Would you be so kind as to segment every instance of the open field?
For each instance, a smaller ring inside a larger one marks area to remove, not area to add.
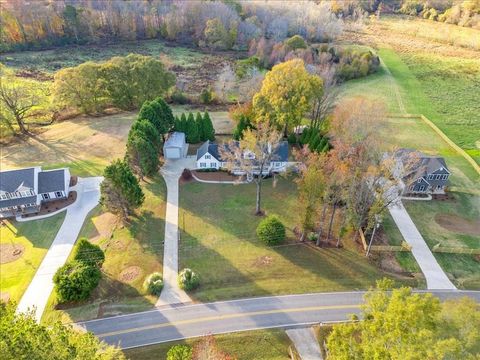
[[[278,330],[272,329],[270,330],[262,330],[220,335],[216,335],[215,339],[219,349],[239,360],[254,360],[258,359],[273,360],[285,360],[289,359],[288,348],[290,344],[290,340],[283,330]],[[132,360],[150,360],[165,359],[168,351],[173,346],[179,344],[194,346],[200,340],[196,339],[188,339],[186,341],[167,343],[126,350],[125,351],[126,356]]]
[[[56,123],[45,128],[43,132],[23,142],[19,142],[6,146],[2,146],[1,156],[0,160],[2,168],[19,168],[29,166],[40,165],[46,168],[52,168],[68,166],[73,174],[81,176],[101,175],[104,167],[114,159],[124,157],[126,139],[132,122],[137,116],[137,112],[127,112],[118,114],[100,117],[90,117],[84,116],[74,119]],[[228,133],[232,131],[233,123],[228,117],[228,113],[224,111],[212,111],[210,115],[216,131],[220,133]],[[190,110],[185,107],[178,106],[173,108],[174,114],[178,114],[184,111],[202,111],[205,109],[196,109]]]
[[[19,257],[10,262],[0,263],[0,290],[2,299],[8,299],[18,302],[28,286],[43,258],[46,254],[57,233],[65,217],[65,213],[63,212],[46,219],[24,222],[19,222],[7,220],[0,227],[0,247],[10,246],[23,251]],[[5,254],[2,253],[2,259],[5,259]]]
[[[402,18],[388,16],[380,21],[371,22],[364,32],[349,35],[345,41],[355,41],[379,49],[379,54],[390,70],[395,79],[402,97],[405,109],[409,113],[422,113],[431,120],[456,143],[470,154],[476,161],[480,163],[480,103],[477,98],[480,91],[480,30],[416,19],[406,20]],[[385,84],[380,89],[364,87],[365,94],[385,98],[385,93],[381,91]],[[390,107],[392,112],[396,111]]]
[[[162,178],[159,176],[141,184],[145,194],[145,202],[128,224],[122,225],[114,215],[105,212],[98,206],[87,219],[78,237],[84,237],[104,248],[106,259],[102,267],[102,280],[88,301],[80,304],[73,304],[66,306],[60,306],[55,311],[55,294],[51,296],[42,320],[48,322],[59,319],[65,322],[95,318],[99,316],[110,316],[118,313],[144,310],[151,307],[157,301],[155,296],[146,295],[142,287],[144,279],[152,272],[162,272],[166,188]]]
[[[181,186],[179,222],[181,233],[179,254],[180,268],[189,267],[199,272],[202,286],[191,295],[198,301],[207,301],[265,295],[324,291],[366,289],[386,274],[370,263],[355,250],[330,248],[313,249],[294,242],[292,231],[296,224],[296,186],[291,180],[280,178],[274,188],[271,180],[266,181],[263,187],[263,208],[267,214],[276,213],[285,224],[289,240],[283,246],[267,247],[256,238],[255,229],[261,218],[254,215],[255,188],[254,184],[242,185],[227,185],[188,183]],[[416,285],[414,279],[409,285]]]

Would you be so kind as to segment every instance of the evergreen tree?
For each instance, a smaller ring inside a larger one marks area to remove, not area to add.
[[[175,123],[173,114],[171,109],[161,97],[159,97],[152,101],[147,101],[143,104],[138,116],[138,119],[146,119],[150,121],[155,127],[164,141],[164,135],[168,132],[174,127]]]
[[[126,162],[120,160],[116,160],[104,169],[104,179],[101,185],[101,204],[113,213],[121,215],[123,220],[126,220],[131,212],[142,205],[144,201],[144,195],[136,177],[134,175]]]
[[[162,130],[162,125],[161,123],[159,114],[157,112],[158,109],[155,107],[152,101],[148,101],[144,102],[139,112],[138,117],[137,119],[141,120],[143,119],[147,120],[155,127],[159,134],[161,134],[163,129]]]
[[[158,150],[147,138],[145,133],[135,130],[131,130],[128,137],[127,143],[126,160],[135,174],[139,175],[141,179],[145,176],[152,176],[158,171],[159,165]]]
[[[188,131],[187,118],[185,113],[182,113],[180,117],[180,121],[182,132],[184,132],[186,134]]]
[[[187,128],[186,136],[187,138],[187,142],[191,144],[198,143],[200,140],[199,136],[197,123],[195,122],[194,115],[191,113],[188,114],[186,129]]]
[[[325,152],[326,150],[326,145],[328,148],[328,139],[327,137],[323,137],[319,143],[314,150],[316,150],[318,152]]]
[[[198,112],[196,113],[195,122],[196,122],[200,141],[205,141],[208,139],[206,135],[206,131],[205,127],[204,120],[200,112]]]
[[[153,144],[157,151],[161,148],[162,143],[160,135],[157,130],[152,124],[152,123],[145,119],[140,119],[133,122],[130,132],[135,131],[143,134],[143,136]]]
[[[214,141],[215,139],[215,131],[210,117],[208,112],[205,112],[203,118],[204,123],[205,133],[206,140]]]

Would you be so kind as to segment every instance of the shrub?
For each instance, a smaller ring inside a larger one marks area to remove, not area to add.
[[[259,238],[268,245],[275,245],[280,243],[284,241],[286,234],[285,227],[278,218],[278,217],[274,215],[270,215],[261,221],[258,226],[256,231]]]
[[[187,181],[192,179],[192,174],[190,169],[185,168],[182,173],[182,179]]]
[[[189,99],[183,92],[177,89],[171,94],[170,99],[174,103],[183,105],[184,104],[188,104],[190,100]]]
[[[62,302],[84,300],[88,298],[91,292],[98,284],[101,277],[100,271],[97,267],[89,265],[85,263],[77,261],[72,261],[59,268],[54,276],[54,281],[56,293],[59,301]]]
[[[200,285],[200,281],[198,276],[195,272],[188,268],[185,268],[179,273],[178,278],[178,283],[181,289],[188,291],[192,290],[196,288]]]
[[[307,237],[309,241],[315,242],[318,238],[318,234],[313,232],[310,232]]]
[[[290,133],[288,136],[288,143],[291,144],[296,144],[297,142],[297,135],[293,133]]]
[[[101,267],[105,259],[105,255],[102,249],[97,245],[91,243],[84,237],[79,239],[74,249],[73,254],[73,260],[83,263],[87,265],[96,266]]]
[[[146,291],[151,295],[160,295],[161,292],[163,288],[163,281],[162,274],[158,273],[159,272],[155,272],[151,274],[145,279],[145,280],[143,285],[145,290]]]
[[[185,345],[176,345],[172,347],[171,347],[167,353],[167,355],[166,360],[191,360],[192,358],[192,350],[189,346]]]
[[[209,104],[213,101],[214,97],[214,94],[212,90],[208,88],[204,88],[201,93],[200,96],[200,101],[204,104]]]
[[[302,48],[303,49],[307,48],[307,45],[304,39],[299,35],[295,35],[285,41],[285,43],[289,49],[290,50],[294,50]]]

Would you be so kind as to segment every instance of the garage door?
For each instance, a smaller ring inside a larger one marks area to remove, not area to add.
[[[179,148],[175,148],[171,147],[173,148],[165,148],[165,155],[164,153],[165,158],[170,159],[177,159],[181,157],[180,149]]]

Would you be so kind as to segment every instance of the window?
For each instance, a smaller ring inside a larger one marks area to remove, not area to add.
[[[425,186],[423,185],[421,185],[419,189],[420,192],[423,192],[425,190]]]
[[[205,155],[205,159],[211,159],[211,155],[207,154]]]
[[[0,197],[2,199],[7,199],[7,195],[5,194],[1,194]]]
[[[59,191],[58,191],[56,192],[55,193],[56,197],[59,198],[63,197],[63,192]]]
[[[431,180],[435,177],[433,175],[428,175],[428,180]]]
[[[210,165],[210,167],[215,168],[217,168],[217,163],[213,162],[211,162]]]
[[[437,185],[436,190],[440,190],[442,187],[441,185]]]
[[[442,175],[442,179],[445,180],[448,178],[448,175],[444,174],[446,175]]]
[[[436,175],[435,178],[437,180],[439,180],[441,176],[442,175]]]
[[[206,168],[206,163],[202,162],[204,163],[200,163],[200,168]]]
[[[50,199],[50,197],[48,193],[45,193],[41,195],[44,200]]]

